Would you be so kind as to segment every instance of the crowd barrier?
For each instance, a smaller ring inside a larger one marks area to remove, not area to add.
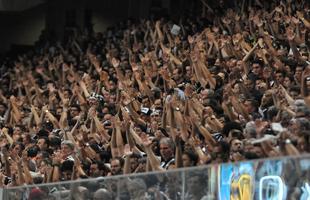
[[[118,199],[123,200],[133,199],[138,200],[150,199],[159,200],[163,199],[200,200],[248,200],[252,199],[259,200],[283,200],[287,199],[310,200],[310,154],[298,157],[280,157],[272,159],[266,159],[234,163],[229,163],[188,168],[184,168],[163,172],[157,172],[145,173],[123,176],[106,177],[91,179],[83,179],[70,182],[65,182],[8,188],[1,190],[1,198],[5,200],[38,199],[58,200],[63,199],[97,199]]]

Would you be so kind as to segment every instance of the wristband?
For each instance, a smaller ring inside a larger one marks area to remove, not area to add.
[[[60,167],[60,166],[59,162],[58,164],[52,164],[53,167]]]

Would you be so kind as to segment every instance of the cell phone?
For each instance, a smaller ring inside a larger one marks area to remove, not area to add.
[[[124,107],[125,112],[129,113],[129,109],[126,107]]]
[[[280,132],[284,131],[284,129],[280,123],[272,123],[271,126],[272,130],[276,132]]]
[[[35,134],[32,138],[33,140],[37,140],[38,138],[37,134],[36,136]]]

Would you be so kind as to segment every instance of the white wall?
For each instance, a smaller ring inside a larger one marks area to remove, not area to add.
[[[77,18],[81,26],[83,26],[83,14],[85,9],[88,9],[92,11],[92,21],[94,25],[94,30],[97,32],[102,32],[106,30],[106,28],[116,23],[129,17],[143,17],[148,15],[151,0],[51,0],[45,5],[40,5],[37,7],[26,11],[18,12],[0,12],[0,25],[1,29],[0,34],[0,53],[9,50],[12,44],[23,45],[33,45],[35,41],[37,41],[42,30],[46,27],[51,30],[54,30],[59,39],[63,37],[65,22],[66,10],[74,9],[78,11]]]
[[[92,22],[94,26],[94,28],[93,26],[95,32],[104,32],[108,27],[113,25],[118,22],[122,20],[121,19],[113,18],[107,18],[103,16],[102,16],[100,12],[94,12],[92,15]]]
[[[31,8],[40,4],[44,3],[44,0],[10,0],[0,0],[0,10],[3,11],[16,11],[25,10]]]
[[[9,50],[12,44],[23,45],[33,45],[35,41],[37,41],[41,32],[45,27],[45,11],[44,6],[42,6],[23,12],[19,12],[18,14],[14,13],[0,13],[0,25],[1,29],[0,34],[0,43],[1,41],[0,50],[1,52]]]

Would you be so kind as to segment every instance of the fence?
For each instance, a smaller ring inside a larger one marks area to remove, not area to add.
[[[145,200],[152,199],[157,200],[172,199],[193,200],[197,199],[202,200],[226,200],[230,199],[247,200],[251,199],[260,200],[282,200],[287,199],[310,200],[310,155],[305,155],[301,157],[283,157],[243,162],[222,164],[180,169],[163,172],[157,172],[145,173],[123,176],[106,177],[91,179],[78,180],[71,182],[61,182],[57,183],[8,188],[1,191],[1,197],[6,200],[37,199],[46,199],[51,200],[70,199],[102,199],[106,200],[111,199],[126,199]]]

